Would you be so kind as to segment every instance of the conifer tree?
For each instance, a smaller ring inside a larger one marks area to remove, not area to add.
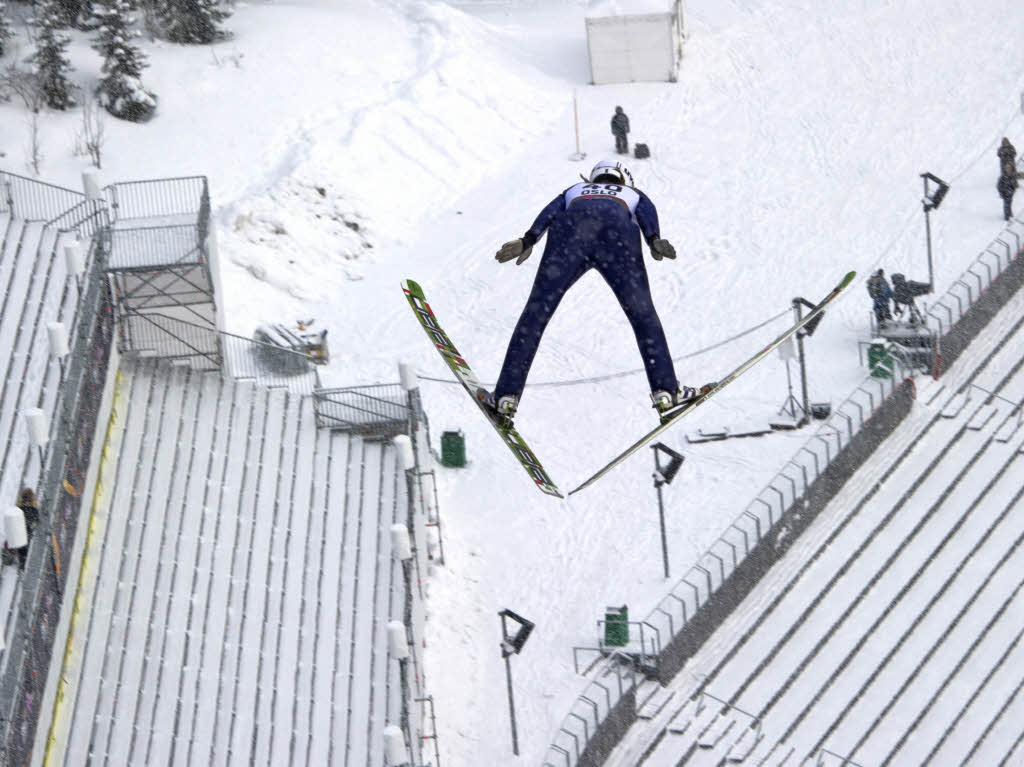
[[[86,4],[83,0],[55,0],[65,26],[73,27],[79,24],[83,12],[87,13]]]
[[[71,64],[65,54],[71,38],[64,30],[65,24],[62,12],[58,6],[56,0],[40,0],[34,22],[37,29],[36,50],[29,60],[34,66],[46,106],[63,111],[74,104],[73,91],[74,87],[66,76],[71,70]]]
[[[196,44],[207,44],[227,37],[227,33],[221,27],[222,22],[230,16],[230,12],[218,6],[216,0],[162,0],[160,4],[159,19],[167,39],[172,42]]]
[[[147,121],[155,110],[157,101],[155,95],[143,87],[140,79],[142,70],[147,66],[144,54],[130,41],[139,34],[131,27],[135,19],[131,13],[128,0],[97,0],[93,5],[93,23],[97,24],[98,35],[93,43],[93,48],[103,56],[102,75],[96,89],[97,100],[109,113],[119,118],[135,122]]]
[[[7,42],[13,39],[14,33],[7,15],[6,4],[0,0],[0,56],[3,56],[6,50],[6,46]]]

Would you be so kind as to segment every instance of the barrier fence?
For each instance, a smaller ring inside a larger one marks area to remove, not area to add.
[[[272,388],[283,388],[296,395],[313,394],[320,383],[316,367],[309,355],[218,330],[207,326],[152,312],[126,312],[118,320],[118,349],[123,354],[157,357],[188,365],[197,370],[222,369],[233,378],[253,381]]]
[[[4,674],[0,684],[0,731],[4,735],[0,748],[0,763],[8,765],[29,763],[49,668],[68,574],[65,564],[77,534],[82,502],[81,496],[89,466],[113,340],[114,315],[112,298],[104,272],[103,258],[94,258],[78,308],[72,349],[58,403],[39,488],[41,518],[29,546],[29,554],[22,580],[23,588],[5,660]]]
[[[0,204],[5,205],[0,210],[8,210],[12,215],[26,220],[47,221],[57,212],[69,210],[85,199],[82,193],[7,172],[0,171]]]
[[[116,223],[129,219],[162,218],[182,216],[198,222],[209,215],[208,181],[202,176],[176,178],[116,183],[106,187],[104,191],[111,210],[112,219]]]

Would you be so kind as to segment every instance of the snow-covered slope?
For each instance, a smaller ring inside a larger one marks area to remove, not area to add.
[[[395,380],[398,360],[412,361],[426,378],[447,378],[399,293],[402,277],[419,280],[455,341],[484,380],[494,380],[539,259],[499,266],[491,256],[503,241],[521,235],[543,205],[613,148],[607,121],[619,103],[654,156],[631,164],[635,178],[659,207],[663,232],[681,253],[677,262],[648,263],[657,304],[675,356],[690,355],[786,311],[795,295],[815,299],[846,271],[878,268],[927,280],[919,173],[929,170],[954,184],[932,224],[936,283],[942,290],[1001,228],[995,147],[1002,135],[1021,140],[1019,34],[1024,9],[1009,0],[883,2],[879,0],[689,0],[687,44],[678,82],[588,87],[582,1],[279,0],[235,5],[231,40],[206,50],[146,42],[151,65],[142,79],[161,99],[156,119],[142,127],[108,121],[103,176],[107,181],[203,174],[210,177],[229,329],[246,335],[259,323],[313,315],[329,330],[334,358],[324,377],[330,386]],[[436,699],[442,762],[453,767],[511,762],[497,610],[508,607],[538,623],[514,669],[522,764],[536,764],[580,684],[572,669],[572,646],[592,644],[605,604],[626,604],[641,615],[665,592],[650,457],[638,456],[594,488],[562,504],[537,494],[456,386],[424,379],[423,390],[433,430],[464,429],[470,467],[440,471],[447,563],[430,577],[429,687]],[[517,423],[561,485],[572,485],[651,424],[646,384],[628,325],[601,279],[589,274],[569,293],[547,331],[530,381],[558,383],[625,373],[607,380],[528,388]],[[683,471],[666,493],[672,573],[681,574],[807,436],[797,433],[687,448],[682,426],[666,442],[688,455]],[[868,298],[857,284],[808,343],[811,399],[840,401],[858,378],[856,341],[867,333]],[[787,394],[784,366],[776,358],[759,366],[692,422],[692,427],[774,415]],[[85,161],[70,154],[79,115],[45,116],[42,179],[77,188]],[[783,321],[678,364],[686,383],[713,378],[777,330]],[[12,103],[0,105],[0,163],[25,173],[26,116]],[[80,80],[94,82],[99,61],[80,36],[72,49]],[[572,90],[578,92],[583,163],[573,163]]]

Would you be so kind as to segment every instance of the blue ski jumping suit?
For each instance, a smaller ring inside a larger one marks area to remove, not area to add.
[[[561,300],[574,283],[591,268],[597,269],[611,288],[633,329],[652,391],[659,389],[674,393],[678,384],[664,332],[652,300],[641,247],[641,232],[648,244],[660,236],[657,210],[649,198],[640,191],[624,185],[587,182],[574,185],[552,200],[541,212],[523,238],[523,247],[532,247],[547,229],[547,241],[529,298],[513,332],[495,390],[495,397],[511,394],[521,396],[532,363],[543,333]]]

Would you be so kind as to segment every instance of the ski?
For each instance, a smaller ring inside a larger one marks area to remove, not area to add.
[[[546,494],[559,498],[563,496],[531,449],[515,428],[499,424],[485,406],[477,399],[476,391],[481,385],[470,367],[443,329],[425,298],[422,288],[413,280],[403,280],[402,285],[403,291],[419,322],[454,375],[481,411],[540,490]]]
[[[760,361],[813,320],[821,315],[827,305],[835,299],[843,289],[847,287],[856,276],[856,271],[850,271],[844,277],[830,292],[803,317],[788,329],[761,349],[719,381],[705,394],[690,402],[671,415],[670,418],[648,433],[612,460],[588,479],[569,493],[571,495],[591,485],[648,443],[723,389],[733,381]]]

